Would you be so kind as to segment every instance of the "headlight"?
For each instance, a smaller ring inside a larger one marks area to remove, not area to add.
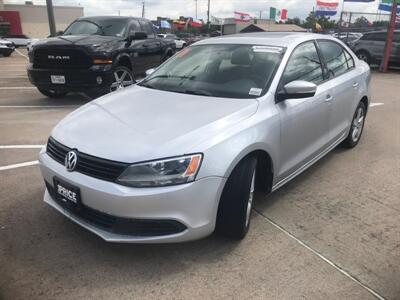
[[[174,185],[186,183],[194,181],[199,169],[202,159],[202,154],[194,154],[181,157],[153,161],[142,163],[134,164],[128,167],[120,176],[117,180],[118,183],[129,186],[136,187],[156,187]]]

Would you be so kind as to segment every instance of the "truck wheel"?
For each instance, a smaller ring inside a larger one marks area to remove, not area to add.
[[[371,64],[371,57],[369,53],[363,50],[356,52],[356,56],[361,60],[365,62],[369,65]]]
[[[48,90],[40,88],[38,88],[39,92],[46,96],[50,98],[61,98],[67,95],[68,92],[53,90]]]
[[[240,239],[244,238],[248,231],[250,224],[250,219],[253,202],[255,183],[255,179],[257,159],[253,156],[249,156],[240,162],[235,168],[227,181],[221,196],[217,217],[216,232],[220,235],[236,239]]]
[[[10,52],[4,52],[2,53],[4,57],[9,57],[12,53],[12,51],[8,51]]]
[[[133,75],[131,69],[130,71],[127,67],[121,66],[117,66],[114,71],[113,74],[114,76],[113,81],[110,87],[110,92],[112,92],[129,86],[134,84],[136,82]]]

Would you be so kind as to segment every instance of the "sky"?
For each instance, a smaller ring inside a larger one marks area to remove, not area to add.
[[[288,18],[300,17],[304,19],[316,4],[316,0],[254,0],[250,1],[242,0],[211,0],[211,4],[210,9],[211,15],[218,17],[233,17],[234,11],[246,12],[258,18],[261,10],[262,18],[269,18],[269,7],[275,7],[279,9],[285,8],[288,9]],[[141,16],[143,0],[53,0],[53,5],[78,5],[83,6],[85,15],[112,15]],[[158,16],[177,18],[180,16],[190,16],[195,18],[196,4],[196,0],[145,0],[145,17],[149,19],[154,19]],[[352,3],[346,2],[344,5],[344,11],[363,12],[369,12],[376,13],[379,0],[375,0],[375,2],[367,3]],[[207,0],[197,0],[198,19],[207,19]],[[5,3],[24,3],[24,0],[4,0]],[[33,0],[34,4],[45,4],[45,0]],[[340,0],[339,10],[342,11],[343,0]]]

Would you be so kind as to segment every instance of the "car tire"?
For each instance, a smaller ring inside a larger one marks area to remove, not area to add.
[[[44,95],[50,98],[61,98],[67,95],[68,92],[63,91],[51,90],[44,89],[40,88],[38,88],[39,92]]]
[[[343,142],[342,145],[347,148],[351,148],[355,147],[358,143],[360,141],[364,126],[366,113],[366,107],[364,103],[360,102],[357,107],[352,119],[351,125],[349,133],[347,137]]]
[[[109,91],[112,92],[120,89],[125,88],[136,83],[133,73],[129,68],[122,66],[117,66],[113,71],[113,80],[109,88]]]
[[[4,52],[1,54],[5,57],[9,57],[12,53],[12,51],[8,51],[10,52]]]
[[[216,228],[216,233],[222,236],[237,239],[243,239],[247,233],[250,225],[251,212],[253,203],[255,183],[255,179],[257,160],[255,156],[249,156],[244,159],[234,168],[225,185],[220,201],[217,215]]]
[[[371,57],[369,53],[367,51],[361,50],[356,52],[356,56],[361,60],[365,62],[369,65],[370,65],[372,61],[371,62]]]

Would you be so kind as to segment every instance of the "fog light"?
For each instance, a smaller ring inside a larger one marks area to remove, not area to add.
[[[102,77],[101,76],[97,76],[96,79],[97,84],[100,85],[102,82]]]

